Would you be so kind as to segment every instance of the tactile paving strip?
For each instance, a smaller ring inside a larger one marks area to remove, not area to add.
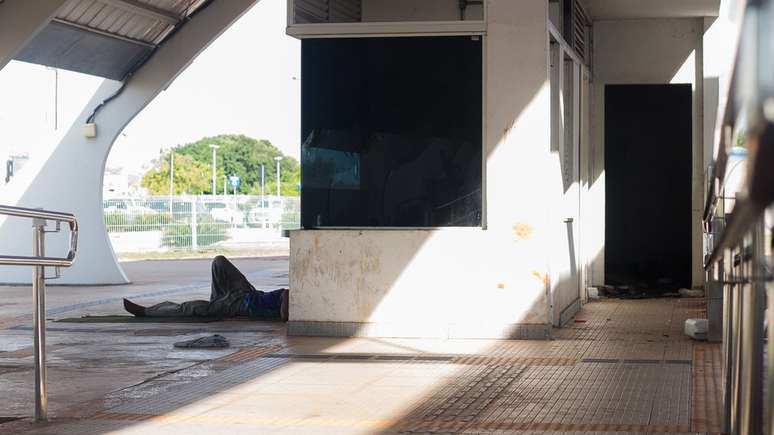
[[[270,353],[275,352],[281,348],[280,346],[273,346],[263,347],[258,346],[254,347],[249,347],[241,349],[238,351],[223,357],[217,359],[216,361],[224,363],[233,363],[237,364],[252,361],[265,355]]]
[[[627,364],[589,363],[575,366],[473,366],[457,375],[457,379],[433,393],[390,431],[400,433],[441,433],[471,431],[506,431],[525,430],[566,432],[571,431],[613,431],[657,433],[689,432],[690,366],[679,364]]]
[[[439,355],[417,354],[379,354],[375,353],[361,354],[305,354],[283,353],[272,353],[264,356],[268,358],[291,359],[327,361],[363,361],[386,362],[444,362],[462,365],[485,365],[508,364],[538,365],[555,366],[567,366],[576,364],[578,360],[573,358],[547,357],[488,356],[484,355]]]
[[[693,385],[692,404],[692,429],[697,432],[720,433],[721,427],[722,379],[722,364],[720,344],[702,344],[694,346],[694,362],[692,376]]]

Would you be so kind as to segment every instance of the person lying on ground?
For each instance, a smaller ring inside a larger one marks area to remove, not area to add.
[[[226,318],[241,317],[264,318],[277,317],[287,322],[288,316],[289,290],[284,288],[267,292],[257,290],[236,267],[225,256],[217,256],[212,262],[212,272],[211,295],[209,301],[199,300],[177,303],[167,301],[146,308],[127,299],[123,300],[125,310],[137,317],[193,317]]]

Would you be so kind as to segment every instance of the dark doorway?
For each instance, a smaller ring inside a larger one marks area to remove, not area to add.
[[[606,85],[605,90],[605,157],[606,213],[605,280],[610,285],[628,285],[651,292],[666,291],[691,286],[691,201],[692,129],[692,91],[690,85]]]

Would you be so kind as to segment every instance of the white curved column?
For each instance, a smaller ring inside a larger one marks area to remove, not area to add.
[[[53,282],[59,284],[121,284],[129,282],[114,254],[104,223],[102,201],[102,184],[107,157],[116,138],[128,123],[184,70],[194,58],[254,4],[256,0],[215,1],[197,14],[178,32],[162,45],[144,66],[133,75],[119,95],[103,107],[96,115],[97,133],[96,138],[85,138],[81,128],[96,106],[120,89],[122,83],[106,80],[98,89],[86,107],[47,158],[33,160],[9,184],[0,190],[0,203],[25,207],[36,207],[74,213],[80,224],[79,252],[73,267],[63,272],[63,277]],[[29,221],[10,218],[0,221],[0,253],[31,254],[31,225]],[[31,279],[30,268],[0,267],[0,283],[28,283]],[[49,234],[47,238],[47,255],[61,255],[65,249],[66,239],[64,234]]]

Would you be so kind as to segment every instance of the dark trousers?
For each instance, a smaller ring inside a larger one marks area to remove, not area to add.
[[[239,270],[227,259],[223,256],[217,256],[212,263],[212,274],[211,293],[209,301],[199,300],[177,303],[168,301],[146,308],[145,315],[151,317],[208,317],[223,318],[247,316],[251,315],[251,307],[248,301],[262,299],[261,296],[273,295],[278,292],[265,293],[256,290]]]

